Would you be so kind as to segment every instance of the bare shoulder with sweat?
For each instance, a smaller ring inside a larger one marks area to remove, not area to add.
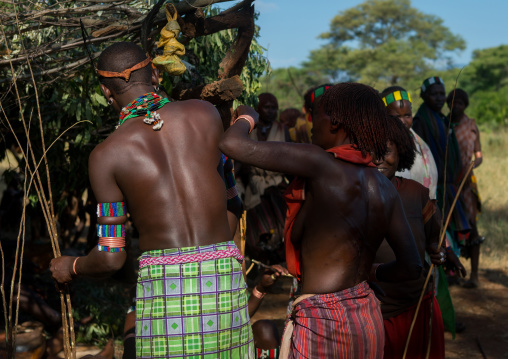
[[[115,139],[110,137],[96,147],[90,155],[88,164],[91,186],[98,203],[107,202],[119,202],[124,200],[122,192],[118,186],[115,178],[116,156],[112,155],[115,151],[117,144]]]
[[[202,130],[216,130],[222,133],[223,131],[222,121],[218,111],[210,102],[193,99],[191,100],[180,101],[172,103],[173,106],[168,106],[168,110],[171,112],[173,107],[177,111],[180,116],[182,116],[191,123],[199,122],[200,125],[207,126]]]

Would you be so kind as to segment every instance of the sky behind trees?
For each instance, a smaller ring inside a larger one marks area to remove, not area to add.
[[[341,11],[354,7],[363,2],[363,0],[316,0],[312,1],[296,0],[256,0],[254,4],[260,15],[257,24],[261,27],[259,43],[267,49],[266,54],[273,68],[297,66],[306,60],[311,50],[316,49],[327,42],[317,38],[320,34],[329,30],[331,19]],[[412,0],[412,6],[424,13],[439,16],[444,22],[444,26],[448,27],[452,33],[461,35],[466,42],[466,50],[452,55],[455,64],[459,66],[468,64],[471,59],[472,52],[477,49],[482,49],[507,44],[508,24],[505,17],[508,12],[508,0],[489,0],[485,1],[471,0]]]

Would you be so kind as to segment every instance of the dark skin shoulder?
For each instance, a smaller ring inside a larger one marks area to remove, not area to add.
[[[140,236],[139,246],[141,251],[212,244],[232,240],[227,218],[225,185],[216,169],[220,159],[218,144],[223,132],[221,119],[216,109],[209,103],[197,100],[168,103],[158,111],[164,121],[161,131],[153,131],[151,126],[144,124],[141,117],[129,119],[93,151],[89,160],[89,172],[91,185],[98,202],[110,202],[125,201]],[[125,261],[125,253],[110,253],[98,252],[96,248],[87,256],[80,258],[75,266],[79,275],[100,276],[119,270]],[[53,277],[59,282],[68,282],[72,276],[72,263],[75,257],[66,257],[52,263]],[[126,217],[99,217],[98,224],[120,224],[126,221]]]
[[[302,245],[302,293],[329,293],[349,288],[367,279],[376,252],[383,238],[387,238],[396,255],[397,261],[379,266],[376,274],[379,280],[394,281],[417,278],[421,271],[421,264],[414,241],[406,241],[412,235],[396,191],[388,180],[375,169],[338,160],[323,149],[350,143],[345,133],[332,124],[321,108],[314,120],[313,141],[317,145],[270,142],[257,142],[249,139],[247,134],[249,127],[248,121],[240,120],[228,130],[220,143],[221,150],[227,155],[242,162],[265,169],[303,177],[306,181],[306,200],[300,212],[296,218],[291,240]],[[252,109],[240,106],[238,113],[256,116]]]

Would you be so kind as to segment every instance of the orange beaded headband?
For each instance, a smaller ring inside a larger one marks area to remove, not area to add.
[[[150,63],[151,59],[147,58],[141,62],[121,72],[114,72],[110,71],[96,70],[96,71],[99,76],[111,78],[114,77],[118,77],[123,78],[128,82],[130,78],[132,72],[144,67]]]

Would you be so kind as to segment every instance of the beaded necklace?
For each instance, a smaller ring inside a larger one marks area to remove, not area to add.
[[[160,115],[155,111],[161,108],[166,104],[171,102],[169,100],[158,95],[152,92],[150,92],[139,97],[123,108],[120,113],[118,125],[115,127],[117,128],[124,123],[127,119],[140,116],[145,115],[143,122],[149,125],[153,125],[153,130],[157,131],[161,129],[163,125],[163,121],[160,117]]]

